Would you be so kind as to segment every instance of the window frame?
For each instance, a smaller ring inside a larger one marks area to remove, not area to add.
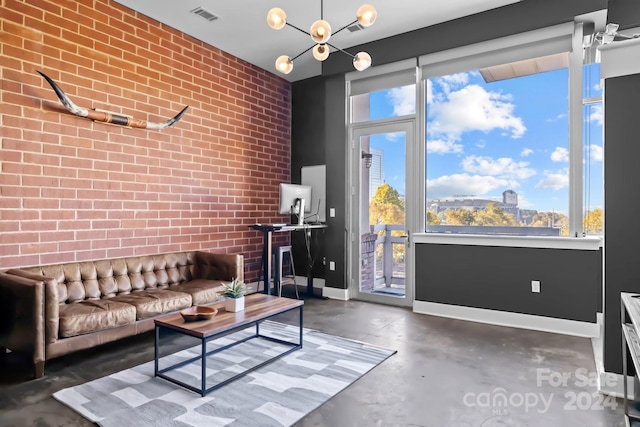
[[[426,79],[507,63],[568,51],[569,60],[568,103],[569,129],[569,198],[568,203],[569,237],[584,237],[583,218],[583,192],[584,182],[582,161],[584,145],[583,136],[583,105],[582,80],[584,24],[579,22],[570,22],[550,27],[431,54],[421,56],[418,61],[422,73],[420,95],[418,106],[421,124],[425,127],[423,154],[426,160]],[[429,234],[441,234],[437,232],[427,232],[426,211],[422,229]],[[423,197],[426,203],[426,174],[425,172]],[[479,230],[478,235],[486,235]],[[531,236],[521,236],[525,239]]]

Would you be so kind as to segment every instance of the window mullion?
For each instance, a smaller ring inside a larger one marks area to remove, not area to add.
[[[569,237],[583,237],[582,211],[583,199],[583,170],[582,109],[582,63],[583,23],[576,23],[572,41],[572,49],[569,55],[569,168]]]

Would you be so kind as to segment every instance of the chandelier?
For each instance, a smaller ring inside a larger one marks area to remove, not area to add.
[[[368,4],[361,5],[357,12],[357,19],[342,27],[333,33],[330,24],[323,19],[323,1],[321,0],[321,14],[320,19],[315,21],[311,26],[308,32],[287,22],[286,15],[283,9],[275,7],[270,10],[267,15],[267,23],[272,29],[279,30],[287,25],[309,36],[315,44],[292,58],[286,55],[282,55],[278,57],[275,63],[276,69],[283,74],[289,74],[293,68],[293,61],[310,50],[312,50],[314,58],[319,61],[323,61],[328,58],[331,48],[346,54],[353,58],[353,65],[356,70],[362,71],[368,68],[371,64],[371,56],[366,52],[359,52],[354,55],[339,48],[328,42],[329,38],[358,22],[363,27],[367,27],[373,24],[377,16],[377,13],[374,7]]]

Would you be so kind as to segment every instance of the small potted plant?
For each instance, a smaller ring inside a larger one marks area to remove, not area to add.
[[[243,281],[234,278],[231,283],[223,284],[223,295],[226,296],[225,305],[225,311],[236,312],[244,310],[244,297],[247,291],[247,288]]]

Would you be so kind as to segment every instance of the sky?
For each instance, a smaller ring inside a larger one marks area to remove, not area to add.
[[[487,84],[477,70],[428,80],[426,85],[427,119],[426,143],[427,199],[474,198],[502,200],[502,192],[509,189],[517,191],[519,208],[567,213],[569,200],[568,185],[568,69],[536,74]],[[587,210],[602,207],[602,168],[603,164],[602,135],[602,108],[600,104],[584,108],[583,138],[591,144],[582,166],[592,176],[584,196]],[[405,152],[404,139],[396,135],[371,137],[371,146],[384,150],[384,165],[385,181],[404,195]],[[411,86],[371,93],[370,119],[375,119],[405,115],[414,113],[415,88]],[[589,67],[584,78],[583,97],[601,96],[598,64]]]

